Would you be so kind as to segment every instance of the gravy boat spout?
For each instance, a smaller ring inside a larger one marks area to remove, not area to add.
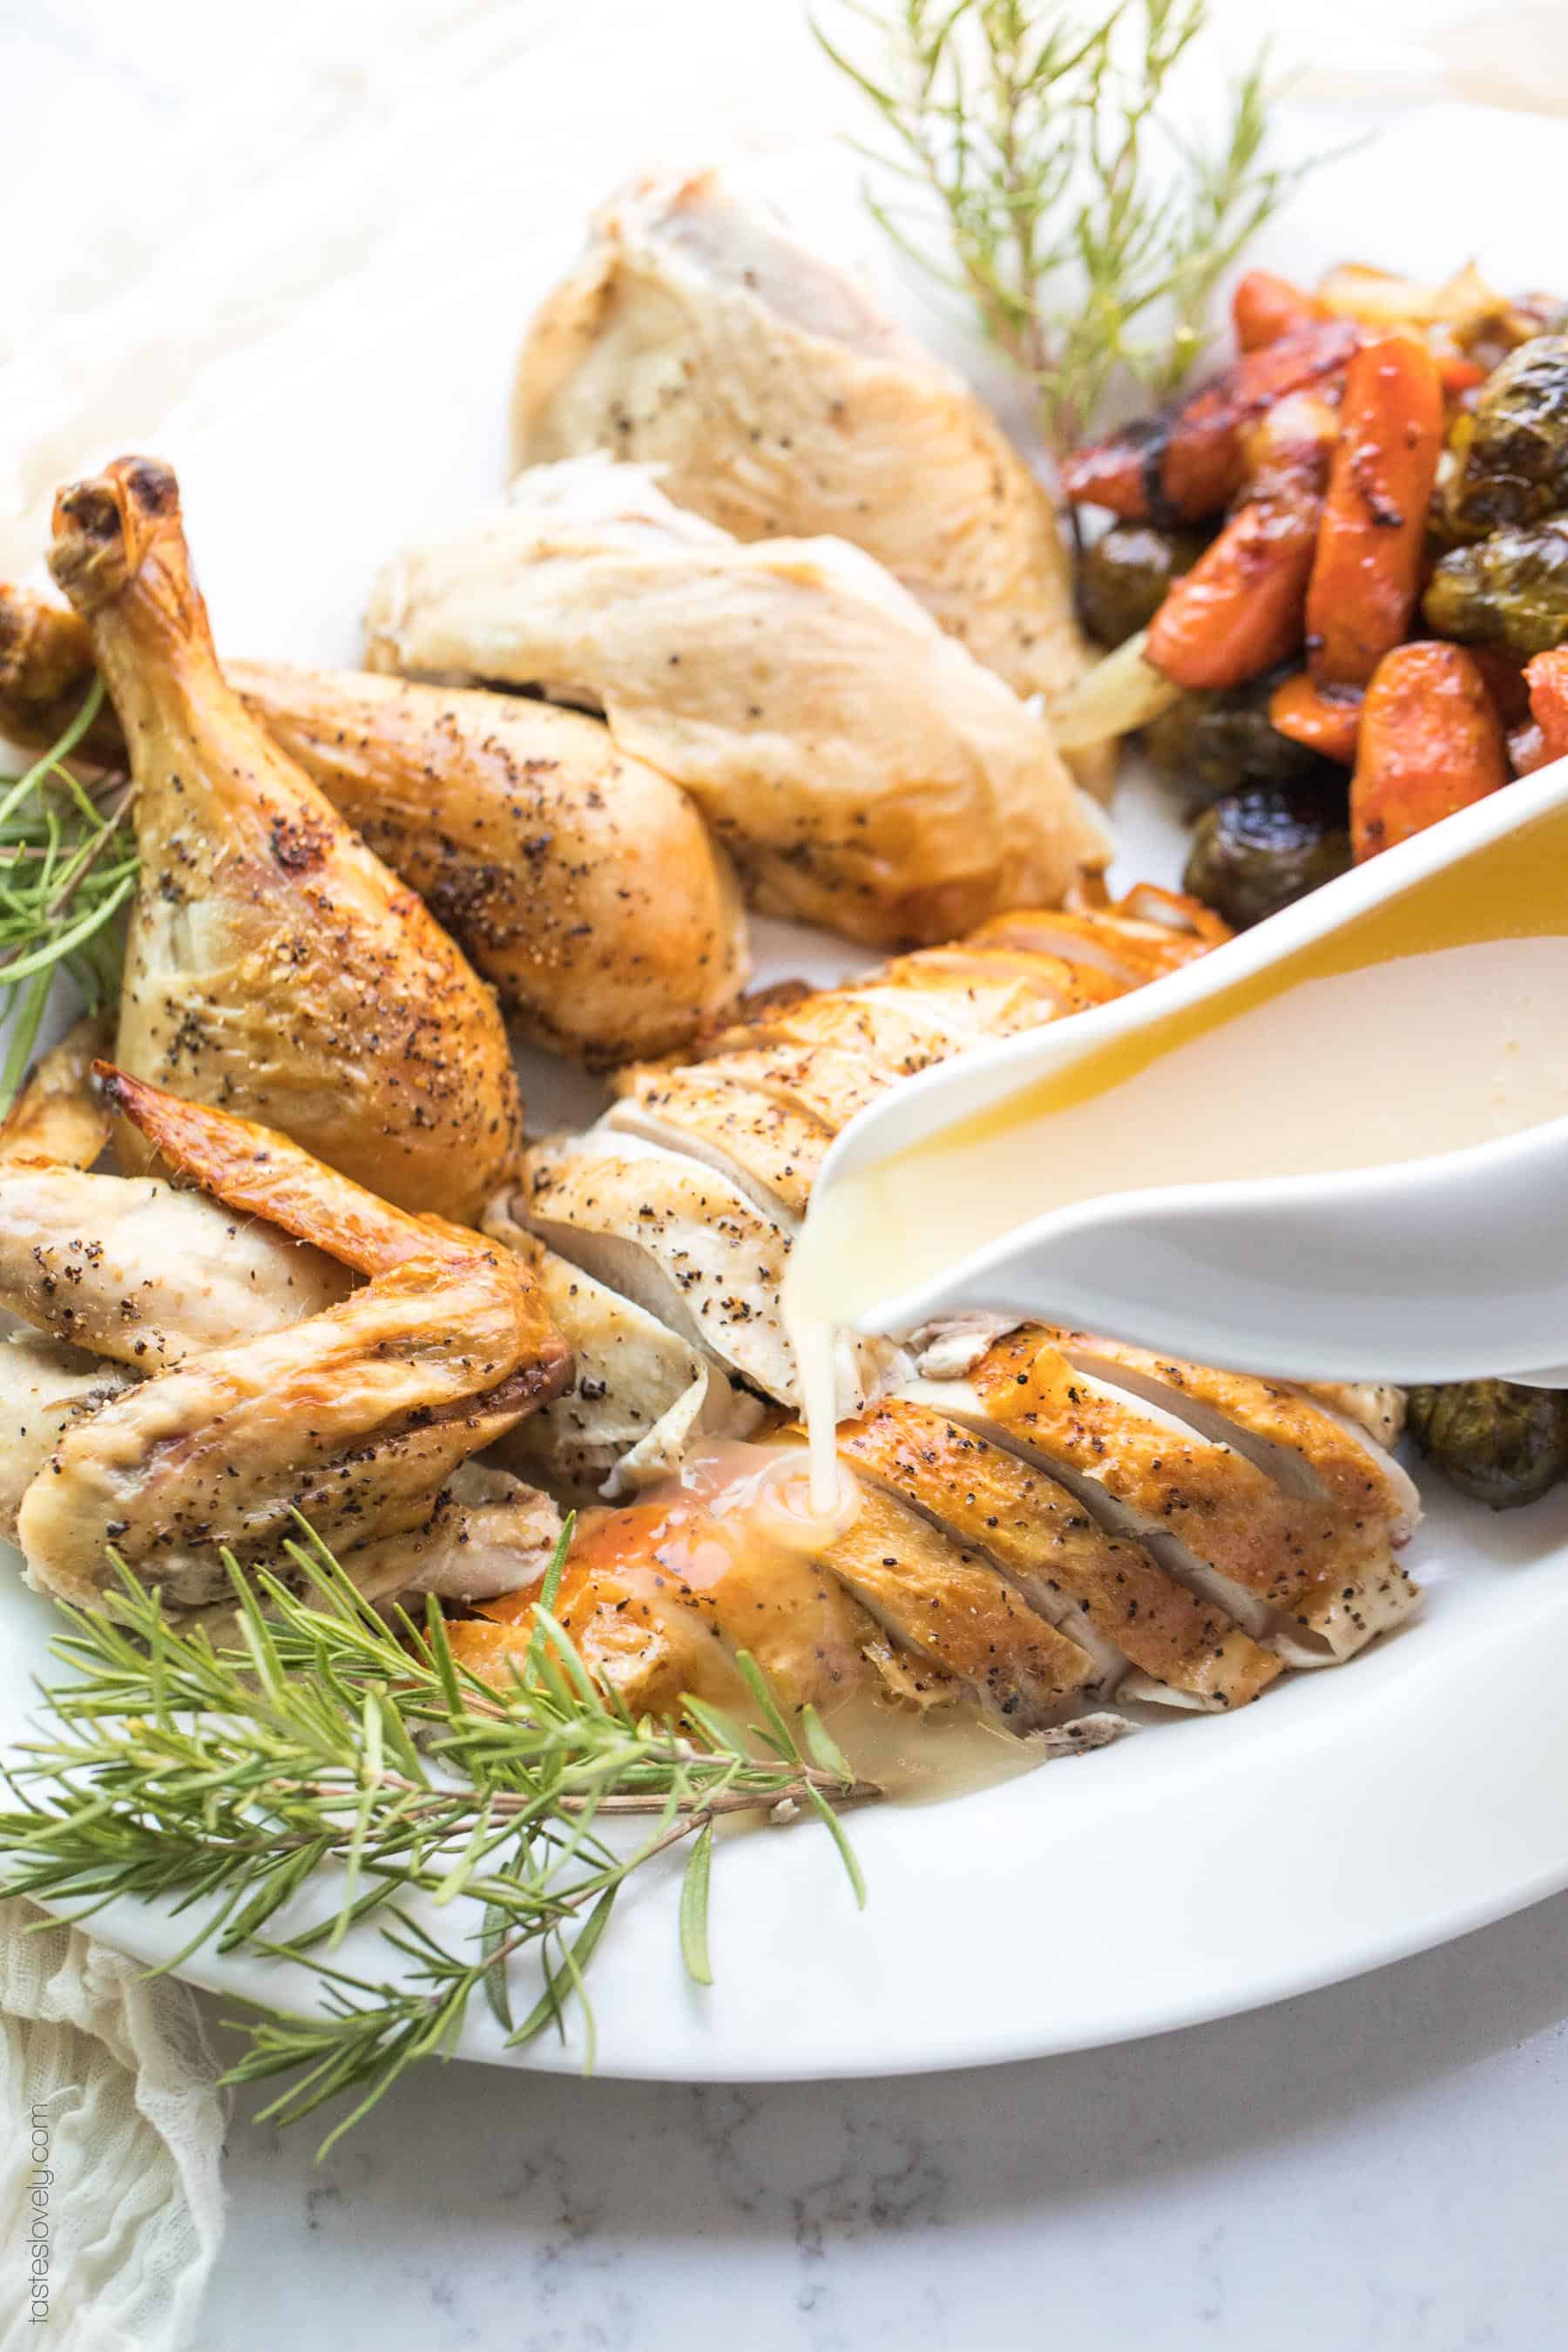
[[[1082,1327],[1180,1356],[1296,1380],[1445,1381],[1489,1374],[1568,1386],[1568,761],[1558,761],[1374,858],[1202,959],[1121,999],[934,1067],[900,1085],[850,1122],[827,1156],[796,1251],[804,1307],[867,1331],[902,1333],[959,1311],[987,1310]]]

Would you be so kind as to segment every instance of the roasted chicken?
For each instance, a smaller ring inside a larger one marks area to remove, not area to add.
[[[16,1536],[36,1584],[89,1606],[100,1604],[111,1581],[110,1546],[178,1607],[209,1602],[226,1590],[217,1548],[227,1544],[242,1561],[274,1557],[298,1509],[372,1592],[406,1588],[440,1570],[468,1533],[484,1538],[461,1591],[493,1588],[505,1528],[520,1539],[505,1576],[541,1548],[542,1503],[511,1482],[453,1483],[460,1466],[568,1381],[572,1360],[523,1260],[468,1231],[390,1206],[277,1134],[108,1070],[107,1092],[170,1166],[194,1178],[212,1198],[176,1194],[162,1184],[0,1160],[0,1203],[47,1240],[37,1280],[13,1265],[4,1303],[50,1331],[60,1328],[62,1293],[92,1356],[72,1351],[52,1389],[33,1342],[7,1377],[10,1410],[32,1416],[23,1450],[37,1468],[16,1505]]]
[[[1048,498],[988,411],[957,374],[932,358],[879,310],[863,285],[800,245],[773,215],[745,199],[715,173],[653,175],[632,185],[596,215],[583,260],[534,316],[519,363],[512,410],[513,459],[521,467],[608,448],[622,459],[656,465],[668,495],[742,541],[833,535],[864,548],[919,598],[934,618],[1021,695],[1058,695],[1080,675],[1087,659],[1074,614],[1070,572]]]
[[[530,686],[603,711],[617,749],[647,762],[689,792],[734,859],[756,905],[880,945],[936,940],[1011,905],[1056,903],[1080,870],[1103,865],[1109,847],[1100,824],[1063,768],[1042,721],[862,551],[833,538],[743,543],[667,499],[648,470],[597,457],[529,469],[500,506],[452,537],[405,551],[383,570],[370,603],[368,661],[374,669]]]
[[[1211,1710],[1253,1699],[1288,1666],[1332,1664],[1407,1614],[1416,1595],[1396,1556],[1418,1513],[1415,1490],[1382,1442],[1397,1432],[1394,1401],[1379,1390],[1312,1391],[1169,1360],[1094,1336],[974,1317],[915,1334],[903,1349],[866,1350],[841,1386],[837,1451],[859,1489],[859,1513],[809,1554],[832,1597],[823,1644],[833,1695],[885,1687],[889,1654],[919,1666],[924,1703],[963,1693],[1015,1730],[1057,1725],[1109,1696]],[[1090,896],[1060,912],[1000,918],[953,947],[906,956],[843,990],[760,998],[693,1063],[627,1071],[616,1103],[594,1130],[535,1147],[504,1213],[596,1276],[668,1320],[734,1384],[774,1400],[773,1443],[800,1445],[796,1366],[777,1319],[777,1279],[826,1145],[858,1107],[904,1075],[976,1040],[1052,1019],[1169,970],[1224,936],[1215,918],[1147,888],[1112,908]],[[666,1705],[697,1625],[721,1664],[727,1647],[764,1645],[773,1622],[743,1579],[705,1574],[652,1504],[608,1516],[572,1572],[573,1619],[597,1666],[639,1704]],[[530,1623],[526,1591],[493,1604],[485,1627],[455,1629],[460,1652],[494,1667]],[[795,1595],[777,1624],[782,1686],[799,1704],[826,1697],[821,1664],[804,1659]],[[607,1391],[569,1399],[580,1465],[597,1414],[618,1427],[613,1369]],[[637,1596],[623,1608],[598,1581],[612,1555],[616,1594]]]
[[[747,978],[745,925],[730,866],[685,793],[650,766],[616,750],[602,722],[531,698],[415,684],[365,673],[321,672],[279,665],[228,663],[225,675],[250,714],[396,875],[416,890],[528,1038],[599,1066],[671,1050],[730,1003]],[[0,587],[0,732],[29,746],[55,741],[90,681],[94,652],[85,623],[23,590]],[[85,746],[97,760],[124,765],[124,738],[106,708]]]
[[[116,1053],[128,1072],[273,1125],[401,1206],[459,1216],[474,1213],[503,1173],[515,1150],[519,1116],[514,1074],[496,1001],[415,894],[395,877],[243,707],[218,670],[202,601],[191,576],[174,474],[156,461],[125,458],[58,499],[51,569],[90,628],[93,650],[129,743],[142,876],[132,915]],[[130,1139],[130,1163],[146,1163]]]

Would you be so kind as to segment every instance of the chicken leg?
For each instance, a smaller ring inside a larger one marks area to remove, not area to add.
[[[496,1002],[417,898],[395,879],[243,708],[220,674],[184,543],[174,476],[156,461],[130,458],[60,494],[50,568],[90,627],[94,652],[129,742],[142,873],[131,922],[117,1051],[126,1070],[270,1123],[401,1206],[475,1214],[514,1153],[520,1117],[514,1076]]]
[[[398,876],[418,892],[531,1041],[596,1066],[665,1054],[726,1009],[748,976],[746,929],[731,867],[685,793],[656,769],[616,750],[606,727],[584,713],[512,695],[409,683],[363,672],[322,671],[264,663],[231,663],[225,675],[250,713]],[[93,677],[92,637],[79,618],[22,589],[0,586],[0,732],[31,747],[57,740]],[[108,709],[100,712],[83,748],[106,765],[126,762],[124,739]]]

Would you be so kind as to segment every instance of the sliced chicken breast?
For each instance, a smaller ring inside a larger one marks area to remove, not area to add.
[[[1243,1633],[1221,1609],[1194,1594],[1139,1545],[1110,1535],[1064,1486],[988,1438],[918,1402],[897,1397],[882,1400],[838,1432],[838,1450],[862,1481],[876,1479],[958,1540],[974,1547],[1006,1572],[1030,1604],[1098,1658],[1104,1689],[1117,1689],[1131,1664],[1170,1701],[1210,1707],[1245,1703],[1278,1676],[1280,1663]]]
[[[622,1075],[622,1094],[605,1115],[605,1125],[674,1150],[731,1175],[750,1198],[770,1214],[781,1208],[795,1218],[805,1214],[811,1188],[833,1136],[827,1125],[789,1104],[743,1087],[715,1080],[699,1066],[672,1069],[637,1067]]]
[[[571,1385],[501,1439],[496,1456],[524,1475],[544,1467],[559,1484],[615,1497],[673,1475],[689,1447],[706,1436],[745,1436],[762,1415],[760,1401],[735,1388],[712,1360],[637,1304],[545,1247],[516,1222],[505,1195],[486,1218],[486,1230],[521,1254],[534,1274],[552,1320],[574,1351],[574,1374]]]
[[[1061,1350],[1060,1335],[1026,1326],[1001,1340],[963,1381],[921,1387],[921,1399],[1043,1465],[1111,1531],[1142,1541],[1160,1561],[1289,1664],[1323,1664],[1352,1654],[1377,1632],[1400,1621],[1415,1603],[1415,1591],[1394,1557],[1390,1523],[1373,1513],[1284,1490],[1245,1453],[1199,1434],[1191,1422],[1077,1368]]]
[[[865,1485],[850,1527],[819,1555],[822,1560],[903,1648],[915,1652],[959,1680],[986,1711],[1020,1734],[1058,1721],[1073,1704],[1103,1692],[1107,1680],[1095,1656],[1037,1613],[984,1554],[955,1542],[891,1493]]]

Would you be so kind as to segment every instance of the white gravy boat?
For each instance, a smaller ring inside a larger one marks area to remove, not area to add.
[[[960,1310],[989,1309],[1078,1326],[1187,1358],[1298,1380],[1447,1381],[1490,1373],[1568,1387],[1568,1115],[1451,1149],[1333,1170],[1109,1190],[1017,1222],[935,1265],[910,1211],[906,1155],[1077,1065],[1113,1040],[1131,1038],[1183,1007],[1199,1006],[1404,896],[1443,870],[1461,866],[1483,897],[1506,859],[1531,858],[1531,897],[1555,898],[1568,958],[1568,761],[1559,761],[1376,857],[1192,964],[1117,1000],[933,1067],[900,1085],[853,1120],[829,1151],[797,1249],[804,1308],[868,1331],[903,1332]],[[1497,998],[1499,1065],[1547,1019],[1563,1039],[1562,1102],[1568,1114],[1568,987],[1532,998],[1534,1029],[1504,1035],[1510,1005]],[[1028,1152],[1042,1174],[1052,1167],[1053,1115],[1012,1130],[1002,1115],[988,1150]],[[1394,1070],[1429,1108],[1442,1101],[1444,1014],[1428,1024],[1439,1057],[1424,1069]],[[983,1171],[967,1139],[941,1166],[944,1199],[959,1202]],[[1381,986],[1376,967],[1331,985]],[[1126,1167],[1138,1168],[1139,1135],[1126,1131]],[[1486,852],[1523,830],[1529,839],[1489,858]],[[1370,1133],[1388,1102],[1365,1103]],[[1556,929],[1529,944],[1557,953]],[[1349,1054],[1358,1034],[1353,1021],[1341,1032]],[[1100,1096],[1109,1117],[1123,1087]],[[1555,1047],[1543,1055],[1558,1087]],[[1474,990],[1462,1009],[1474,1027]]]

